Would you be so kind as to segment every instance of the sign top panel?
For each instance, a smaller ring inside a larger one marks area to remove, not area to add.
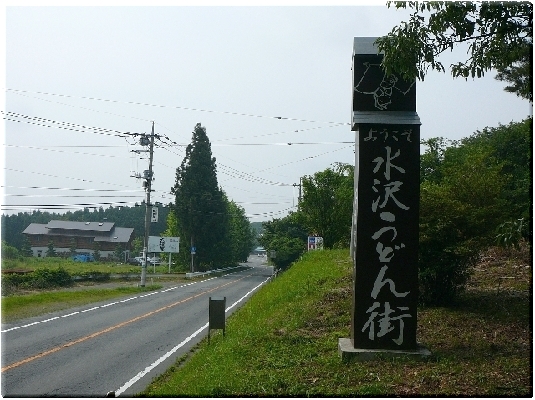
[[[407,81],[395,75],[387,75],[383,69],[381,63],[384,55],[377,53],[377,49],[374,43],[377,38],[367,37],[355,37],[354,42],[353,67],[353,112],[411,112],[412,117],[416,109],[416,89],[415,80]]]
[[[374,43],[379,37],[354,37],[354,44],[353,55],[358,54],[374,54],[372,55],[383,54],[379,53],[378,49]]]

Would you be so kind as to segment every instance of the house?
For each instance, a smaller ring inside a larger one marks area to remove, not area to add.
[[[97,248],[103,258],[111,257],[119,244],[121,250],[129,252],[133,238],[133,234],[134,228],[117,227],[114,222],[85,222],[53,220],[46,224],[31,223],[22,233],[29,238],[31,245],[31,249],[34,257],[45,257],[47,252],[49,243],[53,243],[53,246],[56,253],[60,254],[70,255],[71,248],[75,248],[77,253],[93,253]]]

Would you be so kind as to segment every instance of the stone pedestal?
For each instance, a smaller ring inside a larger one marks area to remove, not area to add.
[[[338,352],[343,362],[356,362],[369,361],[377,359],[407,358],[414,359],[425,359],[433,354],[426,348],[418,344],[416,350],[397,350],[375,349],[362,349],[354,348],[349,338],[339,338],[338,348]]]

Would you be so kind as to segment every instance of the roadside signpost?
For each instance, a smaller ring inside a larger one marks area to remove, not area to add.
[[[387,76],[381,66],[383,54],[379,54],[374,43],[377,38],[357,37],[354,41],[353,64],[353,98],[352,129],[355,133],[355,196],[351,246],[354,265],[350,339],[339,339],[339,350],[343,359],[369,359],[378,354],[427,356],[429,352],[417,344],[416,339],[418,292],[418,244],[420,120],[416,110],[416,81],[406,81],[394,75]]]
[[[180,237],[169,237],[149,236],[148,243],[148,252],[157,253],[169,253],[169,274],[171,271],[171,253],[178,253],[179,251]]]

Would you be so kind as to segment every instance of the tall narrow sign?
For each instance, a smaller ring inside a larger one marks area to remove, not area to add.
[[[351,335],[351,344],[356,349],[416,350],[417,305],[418,301],[418,242],[420,121],[416,111],[416,84],[394,76],[386,76],[381,66],[382,56],[374,45],[375,38],[355,38],[353,60],[353,99],[352,130],[356,131],[355,172],[355,193],[352,244],[354,271]]]

